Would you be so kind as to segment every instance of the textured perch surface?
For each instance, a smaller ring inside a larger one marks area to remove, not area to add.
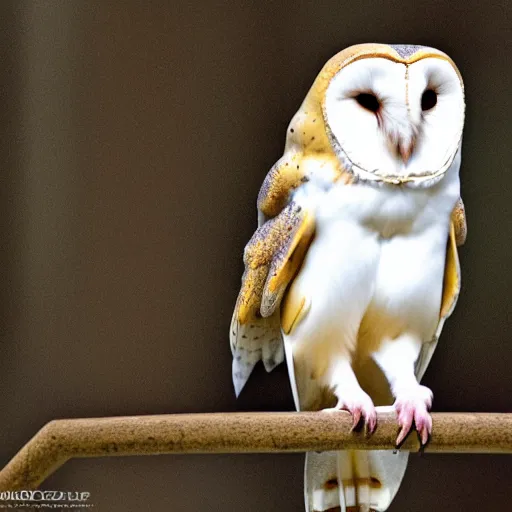
[[[0,491],[27,489],[34,489],[70,458],[183,453],[236,453],[325,451],[348,448],[367,449],[394,449],[398,430],[394,412],[379,412],[378,426],[372,437],[366,437],[363,432],[350,432],[352,419],[348,413],[293,412],[289,413],[235,413],[185,414],[150,416],[55,420],[44,426],[16,455],[0,473]],[[431,452],[452,453],[512,453],[512,414],[482,413],[433,413],[433,436],[424,450]],[[400,449],[417,452],[420,447],[416,434],[413,430]]]

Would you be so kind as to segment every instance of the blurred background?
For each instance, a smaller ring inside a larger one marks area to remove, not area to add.
[[[228,329],[242,271],[242,252],[256,225],[256,195],[265,174],[282,153],[286,127],[325,61],[342,48],[360,42],[416,43],[438,47],[453,57],[465,79],[468,103],[461,175],[469,228],[468,240],[461,252],[463,291],[423,382],[435,391],[434,411],[511,411],[512,363],[510,292],[512,283],[511,254],[512,197],[510,101],[511,82],[510,3],[469,0],[416,2],[333,1],[316,2],[274,1],[134,2],[3,0],[0,18],[2,58],[0,85],[2,123],[0,197],[1,261],[0,422],[0,465],[4,465],[39,428],[53,418],[246,410],[291,410],[293,405],[284,365],[268,376],[260,367],[237,402],[232,389]],[[97,511],[302,510],[303,455],[287,455],[171,456],[72,460],[45,482],[45,489],[89,491]],[[507,456],[461,455],[414,455],[391,512],[504,510],[512,497],[512,459]]]

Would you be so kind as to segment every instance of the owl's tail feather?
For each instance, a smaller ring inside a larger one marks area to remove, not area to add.
[[[305,474],[305,498],[306,512],[383,512],[387,510],[400,486],[408,462],[408,452],[377,451],[371,450],[352,450],[335,452],[310,452],[306,453]]]

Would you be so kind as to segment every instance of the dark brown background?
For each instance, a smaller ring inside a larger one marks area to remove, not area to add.
[[[510,327],[512,186],[510,112],[510,4],[506,0],[490,4],[475,0],[412,2],[339,1],[313,2],[192,2],[185,0],[166,2],[42,2],[2,1],[1,44],[3,58],[1,81],[2,148],[0,220],[1,230],[0,465],[6,463],[37,429],[52,418],[189,412],[292,409],[292,403],[284,367],[269,376],[258,370],[237,404],[231,386],[228,328],[242,270],[241,254],[256,224],[255,197],[265,174],[282,152],[286,126],[324,62],[337,51],[356,42],[423,43],[444,49],[455,59],[465,78],[468,105],[461,178],[469,225],[469,239],[461,254],[464,285],[458,308],[448,324],[424,381],[434,389],[436,411],[510,411],[512,353]],[[214,455],[106,459],[69,462],[46,482],[45,488],[90,491],[97,510],[258,511],[302,511],[302,455]],[[392,511],[466,511],[507,509],[512,497],[512,458],[505,456],[424,456],[414,456]]]

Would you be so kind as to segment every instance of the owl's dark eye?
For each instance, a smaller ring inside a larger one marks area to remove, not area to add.
[[[437,94],[434,90],[430,89],[428,89],[423,92],[421,100],[421,105],[422,111],[426,111],[430,110],[436,106],[437,102]]]
[[[377,97],[370,93],[359,93],[355,98],[358,103],[364,108],[374,113],[378,112],[380,108],[380,103]]]

